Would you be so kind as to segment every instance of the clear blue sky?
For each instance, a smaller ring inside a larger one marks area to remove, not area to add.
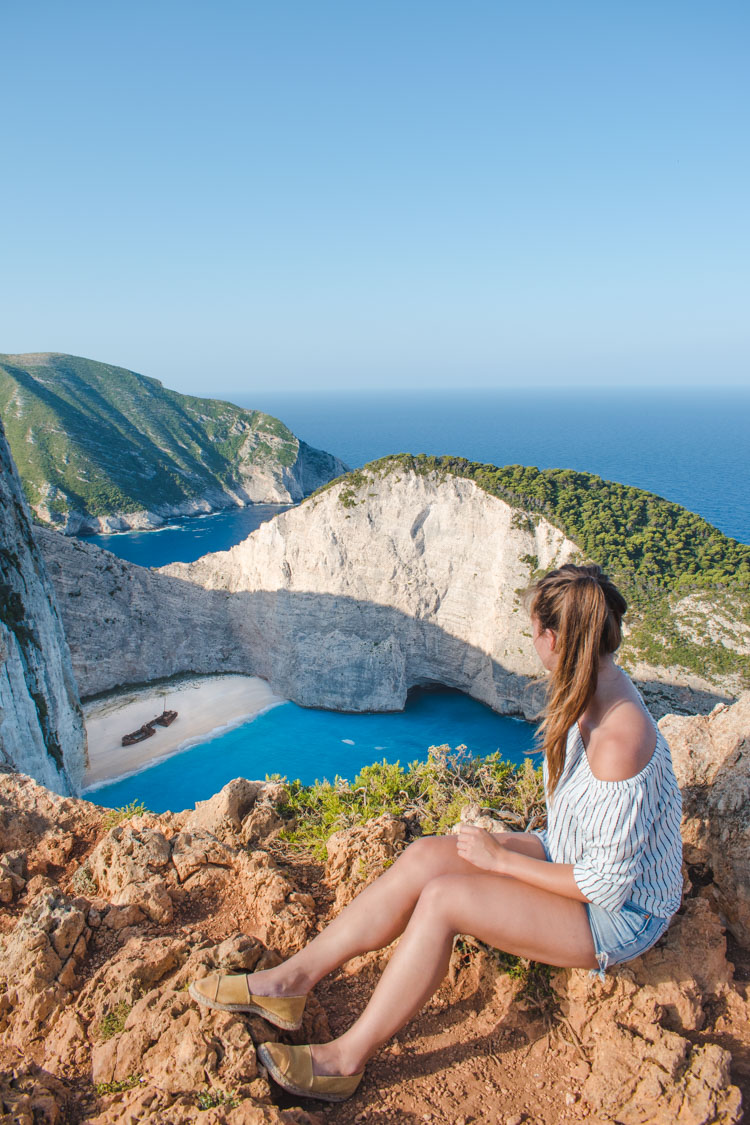
[[[748,1],[632,0],[628,3],[483,0],[282,0],[251,2],[27,0],[0,5],[3,52],[0,201],[0,351],[65,351],[123,365],[190,393],[327,388],[491,386],[598,382],[728,384],[747,383],[750,372],[750,158],[748,154],[750,17]]]

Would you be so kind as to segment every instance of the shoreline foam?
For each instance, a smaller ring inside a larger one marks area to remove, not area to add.
[[[262,678],[239,675],[194,677],[156,686],[118,692],[83,705],[89,752],[89,765],[84,776],[82,792],[91,792],[111,782],[139,772],[164,759],[219,735],[286,701],[275,694]],[[157,726],[155,736],[129,747],[121,746],[122,736],[154,718],[164,708],[178,710],[178,716],[168,728]]]

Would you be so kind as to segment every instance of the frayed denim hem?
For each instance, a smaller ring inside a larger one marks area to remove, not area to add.
[[[597,978],[602,982],[606,982],[606,972],[609,962],[609,955],[605,952],[597,952],[596,957],[599,967],[598,969],[591,969],[589,973],[589,978]]]
[[[627,902],[620,912],[609,912],[588,903],[586,905],[598,968],[590,970],[591,976],[598,977],[603,983],[607,968],[629,961],[645,952],[661,937],[668,927],[670,919],[654,916],[632,902]]]

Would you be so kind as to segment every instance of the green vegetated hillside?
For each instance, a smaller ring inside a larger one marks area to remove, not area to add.
[[[167,508],[217,492],[240,487],[255,468],[278,472],[295,464],[301,443],[277,418],[218,400],[188,396],[165,388],[159,380],[111,365],[79,357],[53,353],[17,356],[0,354],[0,416],[32,510],[43,522],[55,521],[72,510],[95,516]],[[320,481],[336,476],[342,467],[333,457],[320,451],[308,451]]]
[[[731,638],[717,639],[722,623],[729,634],[733,623],[746,630],[750,623],[750,547],[728,537],[699,516],[652,493],[573,470],[547,470],[515,465],[499,467],[458,458],[403,454],[380,459],[343,477],[342,504],[355,504],[360,487],[377,477],[401,471],[467,478],[517,509],[517,521],[530,527],[542,516],[580,546],[582,559],[598,562],[621,587],[629,602],[630,634],[621,652],[630,663],[640,658],[658,666],[678,666],[700,674],[737,676],[742,684],[750,687],[750,656],[732,647]],[[686,598],[691,604],[689,629],[680,609]],[[531,559],[532,578],[538,574]]]

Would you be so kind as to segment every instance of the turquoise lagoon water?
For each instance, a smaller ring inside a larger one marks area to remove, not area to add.
[[[418,691],[411,693],[404,712],[384,714],[353,714],[307,709],[288,702],[277,706],[251,720],[204,743],[174,755],[137,774],[87,792],[85,797],[106,807],[119,807],[133,801],[143,801],[153,812],[177,811],[194,806],[195,801],[209,798],[235,776],[261,780],[268,773],[279,773],[307,784],[338,775],[352,780],[363,766],[385,759],[406,766],[410,761],[426,759],[429,745],[465,745],[473,754],[484,755],[499,750],[508,761],[520,764],[533,746],[534,728],[526,722],[496,715],[491,709],[455,691]]]

